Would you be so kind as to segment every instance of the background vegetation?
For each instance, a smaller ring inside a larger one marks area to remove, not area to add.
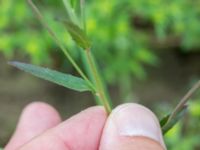
[[[199,62],[200,58],[200,44],[199,40],[200,36],[200,9],[198,8],[200,1],[180,0],[170,0],[166,1],[158,0],[150,1],[152,0],[95,0],[97,1],[88,0],[86,6],[86,19],[87,31],[92,42],[92,50],[100,66],[102,76],[107,83],[109,83],[111,93],[114,97],[118,96],[125,101],[129,101],[133,99],[141,99],[137,94],[137,90],[134,90],[137,84],[150,83],[153,76],[156,76],[155,82],[162,80],[161,73],[167,76],[177,76],[177,80],[182,75],[188,76],[184,81],[185,85],[182,87],[185,92],[200,76]],[[30,8],[24,0],[16,1],[10,0],[0,1],[0,52],[6,60],[10,60],[14,59],[30,61],[34,64],[39,64],[74,73],[74,71],[57,47],[35,17]],[[165,136],[169,149],[191,150],[200,148],[198,141],[200,137],[197,132],[200,128],[200,97],[197,95],[190,105],[187,117]],[[59,36],[79,63],[82,64],[81,54],[77,52],[78,47],[76,47],[67,32],[56,20],[56,18],[64,18],[68,17],[63,6],[62,0],[57,1],[44,0],[37,1],[39,6],[52,28]],[[144,103],[158,113],[162,110],[163,115],[169,111],[179,99],[175,97],[170,101],[165,101],[164,106],[159,106],[160,103],[156,104],[150,102]],[[75,7],[79,0],[71,0],[71,4]],[[167,64],[173,68],[173,72],[163,64]],[[184,73],[176,70],[178,68],[184,68]],[[157,94],[161,95],[160,91],[158,89]],[[145,88],[140,87],[142,92]],[[175,83],[179,84],[181,80]]]

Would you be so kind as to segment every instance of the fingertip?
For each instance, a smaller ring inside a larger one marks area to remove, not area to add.
[[[84,114],[85,116],[89,115],[89,116],[91,115],[94,116],[92,115],[96,116],[100,116],[104,118],[107,118],[107,114],[104,107],[102,106],[94,106],[90,107],[80,112],[79,114]]]
[[[23,109],[22,114],[20,118],[20,121],[21,119],[23,124],[23,119],[25,119],[25,122],[31,122],[35,121],[38,122],[38,121],[43,123],[44,125],[48,125],[52,126],[56,125],[61,122],[61,118],[59,114],[56,109],[52,106],[46,103],[37,101],[29,104]]]
[[[76,150],[82,149],[83,150],[89,150],[98,149],[99,144],[102,133],[103,128],[107,117],[105,110],[102,106],[95,106],[86,109],[75,115],[70,118],[62,123],[53,130],[54,135],[56,135],[62,139],[64,143],[73,149]]]
[[[162,134],[158,120],[154,113],[145,107],[141,105],[133,103],[126,103],[128,104],[123,104],[114,109],[108,119],[103,132],[101,143],[101,150],[106,150],[110,147],[118,145],[119,146],[124,144],[122,143],[129,143],[129,140],[133,140],[137,137],[144,137],[153,140],[162,145],[163,148],[165,148],[165,143],[164,145]]]
[[[94,150],[98,149],[102,132],[107,116],[103,107],[96,106],[87,109],[75,115],[48,131],[24,145],[21,149],[31,149],[29,148],[33,147],[36,149],[48,149],[63,149],[84,150]]]
[[[55,126],[61,122],[61,119],[57,111],[51,106],[50,105],[43,102],[34,102],[32,103],[31,103],[24,108],[20,117],[16,130],[14,134],[10,140],[5,148],[5,150],[11,150],[16,149],[27,142],[28,141],[49,129]]]

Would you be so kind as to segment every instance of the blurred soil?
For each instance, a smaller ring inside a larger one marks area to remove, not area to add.
[[[36,78],[32,76],[17,70],[7,65],[7,60],[0,54],[0,145],[4,145],[11,135],[16,125],[18,117],[19,117],[21,112],[24,107],[31,102],[36,101],[40,101],[47,102],[56,107],[61,114],[64,119],[90,106],[95,104],[91,95],[87,93],[79,93],[70,91],[64,88]],[[194,81],[200,77],[200,53],[191,53],[186,55],[178,51],[170,50],[164,50],[156,54],[160,57],[160,65],[157,67],[146,67],[148,74],[148,79],[144,81],[140,81],[136,80],[133,83],[133,89],[135,100],[157,111],[165,109],[167,111],[169,111],[185,93],[189,88]],[[119,99],[118,90],[116,87],[111,87],[110,89],[112,97],[114,100],[114,105],[120,104],[124,100]]]

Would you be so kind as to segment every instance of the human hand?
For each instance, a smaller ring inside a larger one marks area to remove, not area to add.
[[[99,106],[89,108],[61,123],[60,117],[56,110],[47,104],[39,102],[35,102],[27,106],[23,111],[15,132],[8,144],[6,145],[5,150],[162,150],[166,149],[164,144],[162,135],[158,120],[152,112],[143,106],[136,104],[124,104],[119,106],[113,110],[113,111],[108,118],[103,108]]]

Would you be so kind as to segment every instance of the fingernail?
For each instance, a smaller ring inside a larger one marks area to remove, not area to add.
[[[118,132],[120,136],[125,136],[130,137],[141,136],[149,138],[154,140],[158,142],[165,148],[165,143],[164,145],[162,134],[159,123],[155,115],[148,109],[140,105],[131,103],[129,104],[125,104],[118,107],[114,110],[113,115],[113,120],[117,128],[117,132]]]

